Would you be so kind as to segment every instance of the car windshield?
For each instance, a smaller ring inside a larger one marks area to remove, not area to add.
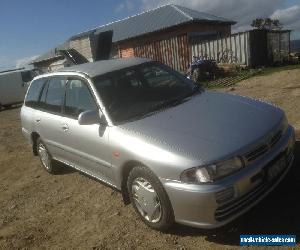
[[[108,113],[114,124],[119,124],[140,119],[153,113],[166,108],[177,105],[189,99],[189,97],[201,92],[201,89],[193,82],[175,71],[164,65],[157,63],[147,63],[124,69],[96,77],[93,80],[95,86]]]

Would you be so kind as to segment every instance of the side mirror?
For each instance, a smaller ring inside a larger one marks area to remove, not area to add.
[[[79,124],[82,125],[86,125],[99,124],[107,125],[107,123],[105,117],[101,111],[95,110],[87,110],[89,111],[85,111],[79,114],[78,121]]]
[[[87,110],[89,111],[85,111],[79,114],[78,121],[79,124],[82,125],[89,125],[96,124],[100,122],[100,118],[98,112],[95,110]]]

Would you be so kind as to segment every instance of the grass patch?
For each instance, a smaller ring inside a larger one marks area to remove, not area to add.
[[[201,85],[206,88],[211,89],[229,87],[236,85],[240,81],[248,79],[255,76],[262,76],[269,75],[274,73],[283,71],[288,70],[300,69],[300,64],[296,64],[294,65],[278,66],[263,68],[258,69],[242,70],[233,75],[213,80],[200,82]]]
[[[263,68],[261,70],[260,75],[269,75],[274,73],[283,71],[288,70],[300,69],[300,64],[296,64],[294,65],[278,66]]]
[[[243,70],[233,75],[228,76],[221,78],[216,79],[211,81],[205,81],[201,82],[201,85],[206,88],[220,88],[233,86],[239,82],[259,74],[261,70],[256,69],[252,69],[250,70]]]

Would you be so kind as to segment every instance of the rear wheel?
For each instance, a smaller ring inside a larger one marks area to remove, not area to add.
[[[171,204],[167,195],[162,185],[157,177],[147,168],[142,166],[137,167],[133,168],[129,175],[127,183],[128,190],[130,199],[133,206],[135,210],[144,222],[146,224],[152,228],[157,230],[164,231],[171,227],[174,222],[174,218],[173,211]]]
[[[56,174],[58,172],[58,168],[55,164],[43,141],[39,138],[38,137],[36,144],[36,148],[37,146],[36,152],[37,152],[43,167],[48,172],[52,174]]]

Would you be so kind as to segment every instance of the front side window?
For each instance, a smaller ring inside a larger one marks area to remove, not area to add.
[[[103,102],[110,117],[115,124],[119,124],[133,120],[140,119],[145,116],[171,106],[179,104],[188,98],[188,97],[201,92],[197,85],[177,72],[159,63],[146,63],[140,65],[99,76],[93,79],[94,84]]]
[[[30,86],[27,94],[25,100],[25,105],[29,107],[37,107],[41,91],[44,85],[47,80],[46,78],[41,78],[43,79],[38,79],[32,82]]]
[[[59,113],[61,112],[62,103],[64,95],[65,88],[65,84],[66,80],[62,77],[54,77],[49,80],[47,88],[45,88],[42,95],[41,100],[42,107],[43,107],[47,110],[52,112]]]
[[[83,80],[77,79],[70,79],[67,84],[66,90],[65,109],[65,114],[70,117],[73,118],[77,119],[80,113],[85,111],[92,110],[97,110],[98,108],[88,87]]]

